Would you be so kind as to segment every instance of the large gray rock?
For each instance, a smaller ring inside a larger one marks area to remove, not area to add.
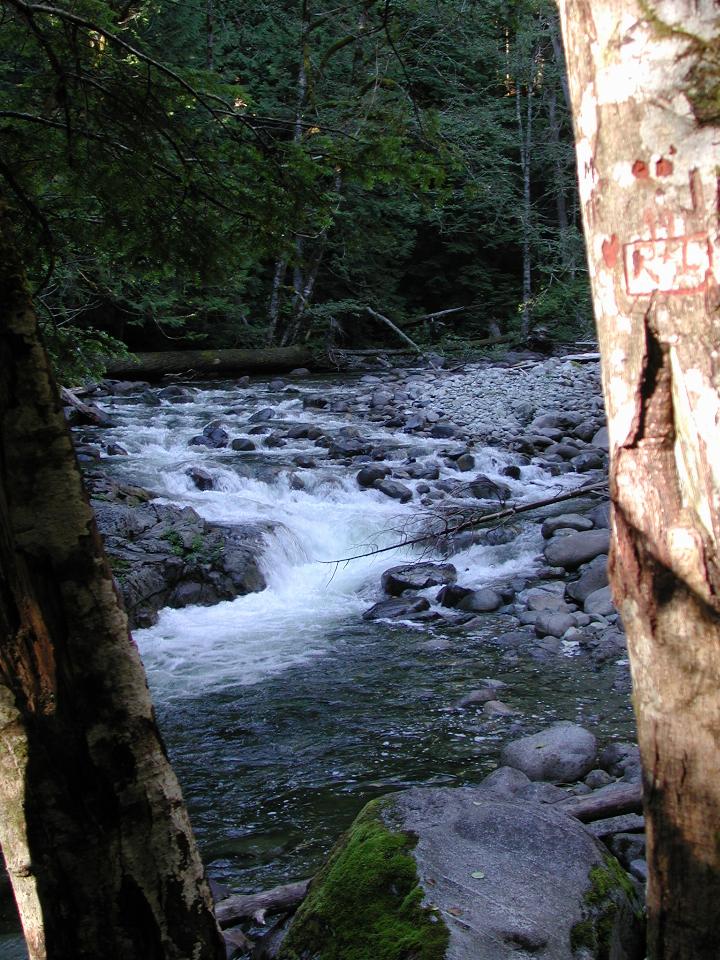
[[[601,844],[579,822],[560,811],[538,803],[484,798],[474,788],[444,789],[414,788],[373,802],[364,809],[313,882],[278,954],[278,960],[302,960],[319,957],[401,960],[418,957],[464,960],[639,960],[642,956],[642,918],[631,881]],[[418,884],[423,898],[414,898]]]
[[[392,596],[398,596],[405,590],[420,590],[435,586],[453,584],[457,578],[457,569],[451,564],[445,564],[427,562],[421,563],[401,565],[388,569],[382,574],[381,583],[383,589]]]
[[[503,601],[501,595],[492,588],[487,587],[473,591],[461,599],[457,605],[459,609],[466,611],[479,612],[491,612],[496,610],[502,605]]]
[[[570,513],[546,519],[543,523],[541,528],[542,536],[546,539],[551,538],[557,530],[564,528],[579,531],[584,531],[592,529],[594,525],[593,521],[584,515]]]
[[[156,622],[158,611],[166,606],[181,608],[190,604],[210,605],[264,589],[267,583],[259,566],[259,559],[264,549],[264,536],[270,529],[268,523],[224,526],[206,522],[191,508],[150,502],[132,506],[115,502],[93,501],[99,529],[104,539],[111,566],[119,584],[131,627],[146,627]]]
[[[597,752],[597,741],[593,734],[578,725],[566,722],[560,722],[535,735],[524,737],[507,744],[501,752],[501,763],[524,772],[531,780],[545,780],[553,782],[571,782],[579,780],[592,770],[596,764]]]
[[[613,602],[609,585],[605,586],[589,594],[584,601],[584,610],[586,614],[597,616],[609,616],[617,612]]]
[[[410,488],[396,480],[386,479],[375,480],[373,487],[390,498],[399,500],[402,504],[412,499],[413,494]]]
[[[565,595],[574,602],[582,604],[590,594],[608,585],[607,559],[606,555],[599,555],[583,571],[578,579],[568,584],[565,589]]]
[[[610,535],[608,530],[601,529],[574,533],[564,537],[551,540],[545,548],[544,553],[545,558],[551,566],[558,566],[571,570],[575,569],[598,556],[608,552]]]

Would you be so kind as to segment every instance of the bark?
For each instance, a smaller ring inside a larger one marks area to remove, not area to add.
[[[718,249],[717,110],[718,32],[716,5],[708,0],[662,0],[652,6],[632,0],[564,0],[561,9],[574,115],[581,198],[601,353],[610,440],[614,543],[610,563],[614,595],[627,629],[644,777],[648,848],[648,943],[652,960],[703,960],[717,957],[717,907],[720,897],[720,619],[718,543],[720,532],[720,457],[717,436],[720,408],[718,361]]]
[[[211,377],[242,373],[261,373],[278,372],[311,365],[314,359],[310,350],[301,347],[279,348],[270,347],[256,350],[194,350],[145,353],[137,354],[135,358],[107,362],[106,371],[108,376],[114,378],[142,378],[152,380],[167,375],[195,375]]]
[[[47,359],[39,343],[35,316],[3,212],[0,216],[0,582],[0,838],[32,960],[138,960],[221,960],[224,950],[181,793],[159,737],[140,659],[131,640],[87,499]]]

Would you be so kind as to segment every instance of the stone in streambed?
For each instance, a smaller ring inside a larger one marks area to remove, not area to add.
[[[608,585],[607,556],[600,555],[584,568],[579,578],[566,585],[565,592],[566,597],[576,603],[583,604],[590,594]]]
[[[566,631],[575,625],[575,620],[571,614],[546,610],[544,611],[539,611],[534,623],[536,635],[540,638],[548,637],[562,638]]]
[[[403,484],[396,480],[383,479],[374,481],[373,487],[391,499],[395,499],[404,504],[413,498],[413,493],[411,489]]]
[[[401,565],[388,569],[382,574],[381,583],[383,590],[392,596],[400,596],[404,590],[420,590],[436,586],[454,583],[457,577],[457,569],[451,564],[445,564],[427,562],[414,564]]]
[[[356,477],[356,481],[361,488],[365,489],[373,487],[376,482],[384,479],[390,472],[389,467],[364,467],[358,473]]]
[[[478,499],[495,499],[503,501],[507,499],[511,494],[510,488],[506,485],[492,480],[484,475],[480,474],[467,484],[466,489],[472,496]]]
[[[248,418],[248,422],[253,423],[258,423],[266,421],[275,417],[276,411],[270,407],[266,407],[257,411]]]
[[[572,570],[602,554],[608,554],[610,536],[608,530],[590,530],[583,532],[577,532],[561,538],[551,540],[545,548],[544,553],[545,558],[550,565],[563,567],[565,569]]]
[[[501,752],[501,762],[505,765],[514,767],[522,771],[532,780],[547,780],[553,782],[573,782],[581,779],[595,767],[597,753],[597,740],[591,732],[575,724],[562,722],[553,725],[540,733],[519,739],[506,745]]]
[[[362,618],[366,620],[393,619],[407,619],[430,609],[430,602],[424,596],[414,598],[398,598],[379,602],[363,613]]]
[[[245,438],[236,438],[232,440],[230,445],[232,450],[243,452],[247,452],[255,450],[256,446],[254,442]]]
[[[441,589],[437,595],[436,600],[441,606],[449,608],[456,608],[460,602],[467,596],[473,593],[471,589],[460,586],[456,584],[448,584]]]
[[[593,521],[587,517],[582,515],[569,513],[554,517],[549,518],[543,521],[541,529],[542,535],[544,539],[549,539],[554,535],[557,530],[564,528],[571,529],[577,531],[585,531],[593,529]]]
[[[186,475],[190,477],[195,487],[199,490],[203,491],[212,490],[214,487],[214,482],[210,473],[199,467],[190,467],[185,471]]]
[[[594,616],[609,616],[617,612],[613,602],[609,585],[605,586],[589,594],[584,601],[584,613]]]
[[[498,609],[503,603],[502,596],[495,590],[491,588],[482,588],[472,592],[461,599],[457,605],[458,609],[476,612],[492,612]]]

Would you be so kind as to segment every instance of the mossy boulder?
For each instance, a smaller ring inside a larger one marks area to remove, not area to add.
[[[449,933],[437,910],[424,902],[424,890],[420,885],[412,850],[417,841],[412,834],[389,826],[382,812],[389,800],[381,799],[368,804],[333,851],[328,861],[312,883],[308,894],[297,914],[278,956],[278,960],[428,960],[441,960],[445,957]]]
[[[543,803],[491,798],[479,788],[441,789],[414,789],[372,802],[362,812],[311,885],[308,895],[293,922],[277,960],[511,960],[531,956],[537,960],[639,960],[643,955],[643,922],[632,884],[619,865],[578,820]]]

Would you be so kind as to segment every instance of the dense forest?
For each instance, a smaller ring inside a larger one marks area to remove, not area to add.
[[[308,344],[320,348],[402,344],[369,310],[388,316],[418,341],[448,350],[503,333],[525,337],[533,324],[562,339],[587,331],[589,308],[586,271],[579,226],[567,88],[556,12],[550,0],[371,0],[327,5],[270,0],[240,7],[228,0],[174,0],[170,2],[77,2],[65,8],[5,0],[0,78],[2,138],[0,168],[49,346],[69,378],[96,368],[97,357],[132,350]]]

